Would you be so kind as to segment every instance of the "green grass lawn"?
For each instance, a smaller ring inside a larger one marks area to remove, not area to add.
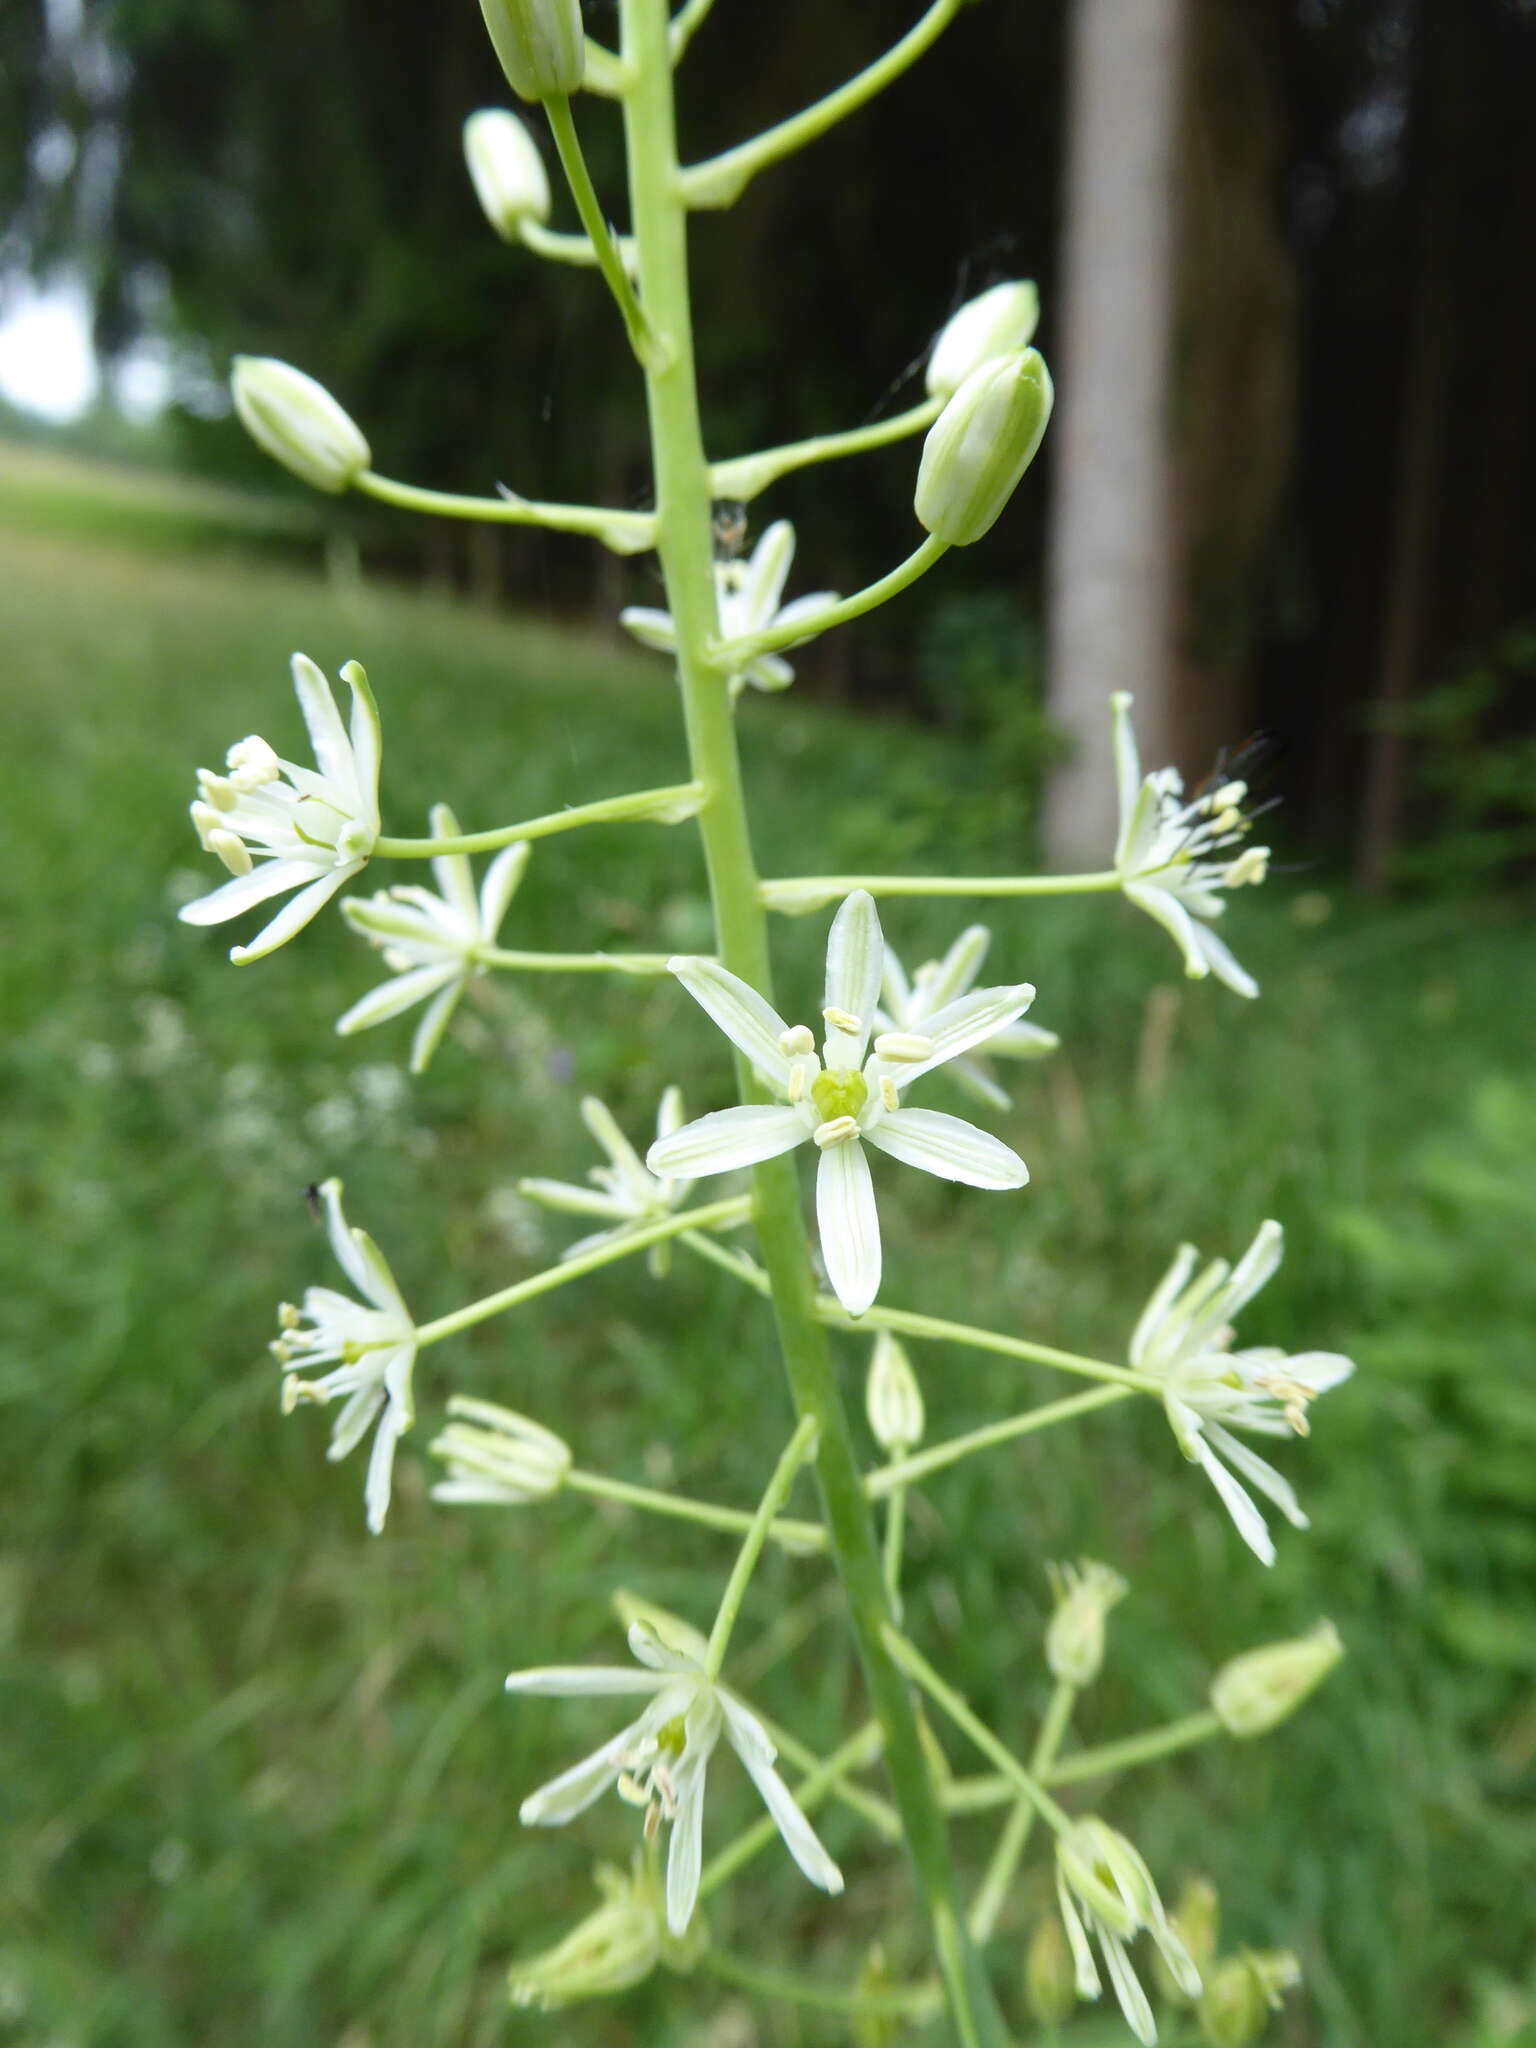
[[[590,1160],[575,1106],[597,1088],[638,1135],[674,1078],[699,1110],[728,1099],[721,1042],[670,983],[500,982],[415,1085],[402,1072],[409,1022],[340,1042],[331,1022],[378,974],[334,913],[253,968],[174,920],[178,898],[216,879],[185,820],[193,772],[251,729],[301,752],[286,656],[365,660],[383,706],[387,830],[419,831],[435,797],[481,826],[686,774],[665,665],[599,640],[200,550],[190,559],[136,542],[132,519],[34,516],[36,492],[0,490],[5,991],[0,1714],[6,1733],[0,2041],[156,2048],[196,2042],[775,2044],[845,2041],[847,2024],[740,2002],[704,1975],[549,2019],[506,2012],[504,1965],[587,1910],[592,1864],[628,1856],[634,1820],[611,1800],[563,1832],[525,1835],[518,1799],[611,1725],[601,1709],[502,1700],[512,1665],[620,1658],[609,1598],[624,1585],[707,1622],[731,1545],[566,1498],[520,1514],[435,1509],[424,1445],[452,1390],[501,1398],[568,1434],[588,1467],[749,1504],[789,1416],[765,1316],[726,1279],[681,1260],[662,1284],[631,1263],[426,1353],[387,1535],[364,1532],[360,1464],[326,1465],[324,1417],[277,1413],[273,1305],[333,1276],[301,1190],[334,1171],[423,1318],[538,1269],[573,1232],[515,1198],[520,1174],[580,1177]],[[937,1478],[913,1506],[908,1623],[926,1650],[1020,1748],[1040,1707],[1046,1559],[1100,1555],[1134,1581],[1078,1729],[1096,1742],[1191,1709],[1226,1656],[1331,1614],[1352,1652],[1321,1697],[1274,1738],[1160,1764],[1094,1795],[1168,1883],[1204,1870],[1222,1890],[1227,1945],[1295,1946],[1308,1976],[1275,2040],[1367,2048],[1527,2041],[1536,1734],[1535,1046],[1536,954],[1515,915],[1467,903],[1368,913],[1306,881],[1244,895],[1229,934],[1266,989],[1257,1005],[1182,980],[1164,935],[1114,898],[996,916],[997,971],[1030,977],[1064,1051],[1021,1077],[1003,1132],[1031,1162],[1032,1188],[1007,1198],[889,1177],[887,1299],[1112,1358],[1180,1239],[1234,1254],[1269,1213],[1288,1228],[1287,1264],[1244,1323],[1244,1340],[1350,1351],[1363,1369],[1284,1458],[1314,1519],[1265,1574],[1150,1406],[1128,1405]],[[987,762],[926,732],[748,695],[741,712],[764,870],[1008,866],[1019,849],[980,840],[963,800]],[[627,826],[539,846],[502,937],[512,947],[696,947],[708,931],[693,833]],[[901,1867],[831,1808],[823,1829],[850,1882],[834,1909],[767,1855],[712,1915],[715,1938],[764,1961],[848,1975],[874,1936],[910,1961]],[[823,1565],[769,1558],[737,1636],[742,1687],[825,1750],[861,1707]],[[1038,1370],[926,1345],[914,1351],[937,1436],[1069,1388]],[[1023,1940],[1047,1893],[1035,1868],[993,1948],[1002,1994],[1017,2013]],[[886,930],[909,959],[945,941],[971,908],[892,904]],[[824,918],[779,925],[785,997],[813,995]],[[737,1772],[717,1771],[707,1830],[714,1846],[754,1811]],[[993,1829],[973,1820],[956,1831],[964,1871],[980,1873]],[[838,1340],[855,1404],[868,1342]],[[1065,2039],[1128,2039],[1091,2018]]]

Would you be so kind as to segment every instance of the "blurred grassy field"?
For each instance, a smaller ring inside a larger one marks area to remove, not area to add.
[[[387,1536],[363,1531],[360,1464],[327,1467],[321,1417],[280,1418],[267,1342],[275,1301],[333,1277],[300,1190],[335,1171],[423,1317],[547,1264],[569,1233],[515,1199],[517,1176],[585,1171],[579,1095],[600,1088],[637,1133],[674,1077],[699,1110],[726,1099],[720,1043],[669,986],[539,980],[472,1012],[423,1085],[402,1074],[407,1023],[343,1044],[330,1024],[377,974],[334,916],[250,970],[173,920],[177,897],[213,879],[184,818],[193,770],[252,728],[298,751],[286,656],[366,660],[384,709],[388,828],[418,830],[436,796],[481,825],[685,774],[665,666],[587,638],[253,562],[234,550],[241,525],[165,492],[146,528],[84,473],[30,485],[0,456],[5,1018],[0,1717],[6,1734],[0,2041],[156,2048],[193,2042],[773,2044],[846,2040],[844,2025],[741,2004],[705,1977],[547,2019],[506,2014],[503,1966],[587,1909],[591,1864],[628,1853],[632,1822],[612,1801],[569,1830],[528,1838],[515,1820],[520,1795],[605,1732],[603,1709],[505,1703],[498,1684],[511,1665],[619,1657],[608,1599],[623,1584],[707,1621],[730,1545],[568,1500],[507,1517],[433,1509],[422,1448],[450,1390],[501,1397],[568,1433],[587,1466],[748,1503],[788,1414],[763,1315],[725,1280],[683,1262],[665,1285],[629,1265],[426,1354]],[[906,1174],[888,1198],[890,1299],[1112,1357],[1180,1238],[1232,1254],[1267,1213],[1287,1224],[1288,1261],[1243,1327],[1246,1340],[1351,1351],[1363,1369],[1286,1458],[1315,1522],[1263,1573],[1151,1409],[1126,1408],[958,1469],[914,1506],[908,1621],[929,1652],[1021,1746],[1039,1707],[1045,1559],[1098,1554],[1134,1579],[1080,1731],[1100,1741],[1195,1706],[1222,1658],[1330,1613],[1352,1649],[1324,1696],[1276,1737],[1156,1766],[1101,1797],[1167,1881],[1203,1869],[1222,1889],[1228,1944],[1295,1945],[1309,1983],[1272,2038],[1338,2048],[1529,2042],[1536,1735],[1536,1255],[1536,954],[1513,914],[1465,903],[1366,915],[1307,877],[1243,901],[1230,936],[1266,986],[1256,1006],[1181,980],[1164,936],[1117,901],[998,915],[993,963],[1033,979],[1064,1052],[1022,1076],[1006,1131],[1033,1167],[1027,1194],[985,1198]],[[764,869],[1007,864],[1015,848],[977,842],[964,803],[986,760],[924,732],[748,695],[742,713]],[[558,838],[537,850],[504,944],[696,946],[708,931],[692,834],[636,827]],[[741,1684],[820,1749],[857,1713],[858,1685],[820,1566],[770,1559],[739,1631]],[[824,1830],[851,1883],[831,1912],[773,1855],[720,1905],[717,1935],[772,1963],[809,1955],[830,1973],[902,1911],[903,1873],[831,1811]],[[928,1346],[916,1353],[937,1435],[1062,1389],[1045,1374]],[[944,941],[966,911],[891,905],[886,929],[909,959]],[[784,989],[810,992],[824,921],[781,924]],[[1038,1875],[1023,1888],[994,1952],[1012,2006]],[[753,1812],[737,1773],[716,1773],[711,1844]],[[980,1871],[991,1829],[959,1830],[964,1866]],[[166,517],[199,533],[192,557],[164,548]],[[840,1352],[856,1400],[867,1346]],[[1128,2038],[1089,2020],[1066,2040]]]

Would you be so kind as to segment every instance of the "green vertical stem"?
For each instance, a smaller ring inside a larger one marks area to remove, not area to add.
[[[621,0],[624,56],[631,81],[624,96],[625,134],[640,293],[665,355],[665,367],[646,367],[660,557],[677,638],[678,669],[692,772],[706,792],[697,817],[708,873],[720,961],[772,1000],[766,926],[748,830],[729,688],[703,655],[719,631],[712,560],[710,486],[698,412],[687,267],[687,220],[679,180],[665,0]],[[819,1325],[796,1168],[787,1155],[754,1169],[755,1219],[788,1379],[797,1412],[818,1424],[816,1468],[833,1556],[845,1591],[920,1897],[939,1951],[958,2037],[981,2048],[1003,2048],[1007,2035],[980,1961],[959,1920],[944,1817],[930,1780],[908,1689],[885,1649],[881,1631],[889,1616],[879,1550],[824,1332]],[[766,1099],[745,1061],[736,1067],[743,1102]]]

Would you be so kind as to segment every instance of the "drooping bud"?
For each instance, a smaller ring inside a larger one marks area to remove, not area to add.
[[[1030,2011],[1043,2028],[1054,2030],[1064,2024],[1075,2009],[1077,1994],[1073,1957],[1063,1926],[1053,1914],[1038,1920],[1026,1949],[1024,1969],[1025,1992]]]
[[[998,284],[966,303],[953,315],[941,331],[931,353],[926,374],[926,388],[932,396],[950,397],[973,371],[996,357],[1025,348],[1033,338],[1039,319],[1039,296],[1034,282],[1021,280]]]
[[[1335,1626],[1325,1620],[1305,1636],[1273,1644],[1235,1657],[1219,1670],[1210,1689],[1210,1702],[1231,1736],[1249,1739],[1266,1733],[1288,1718],[1331,1671],[1345,1651]]]
[[[880,1449],[893,1459],[908,1455],[922,1439],[925,1426],[925,1410],[922,1395],[906,1350],[889,1332],[881,1331],[875,1341],[866,1386],[866,1409],[871,1430]]]
[[[1169,1922],[1198,1970],[1204,1974],[1215,1956],[1219,1934],[1220,1904],[1216,1888],[1208,1878],[1196,1875],[1187,1879],[1175,1904],[1168,1916]],[[1175,2003],[1186,2004],[1190,2001],[1159,1955],[1154,1962],[1154,1975],[1163,1994]]]
[[[1087,1687],[1097,1677],[1104,1657],[1106,1613],[1128,1593],[1127,1581],[1109,1567],[1094,1560],[1082,1560],[1079,1565],[1053,1565],[1048,1568],[1057,1604],[1045,1635],[1047,1664],[1056,1680],[1077,1688]]]
[[[315,488],[334,493],[344,492],[371,463],[371,448],[357,425],[325,388],[305,373],[275,358],[238,356],[232,365],[231,390],[236,412],[253,439],[268,454]]]
[[[951,546],[970,545],[984,536],[1000,516],[1039,447],[1050,416],[1054,392],[1049,373],[1037,350],[1025,349],[984,362],[957,388],[925,439],[913,505],[920,523],[937,539]]]
[[[499,61],[514,92],[527,102],[568,95],[581,87],[585,69],[585,40],[579,0],[481,0],[482,13]]]
[[[664,1920],[659,1880],[646,1869],[644,1854],[638,1854],[629,1875],[613,1866],[600,1866],[595,1878],[605,1900],[554,1947],[512,1968],[508,1979],[513,2004],[548,2010],[626,1990],[649,1976],[662,1956]]]
[[[431,1453],[445,1464],[448,1476],[432,1488],[432,1498],[448,1503],[522,1505],[549,1497],[562,1486],[572,1461],[571,1451],[561,1438],[527,1418],[495,1403],[456,1395],[449,1400],[449,1414],[455,1418],[431,1444]]]
[[[1288,1951],[1246,1952],[1219,1963],[1208,1979],[1198,2010],[1202,2032],[1210,2048],[1249,2048],[1262,2034],[1270,2013],[1280,2008],[1283,1993],[1299,1984],[1302,1975],[1296,1957]]]
[[[525,221],[546,222],[551,209],[550,187],[543,160],[529,131],[516,115],[505,109],[482,109],[469,116],[462,127],[465,159],[480,205],[494,230],[504,241],[515,242]]]

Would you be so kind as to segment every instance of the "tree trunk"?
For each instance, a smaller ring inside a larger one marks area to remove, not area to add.
[[[1048,792],[1044,825],[1048,855],[1058,865],[1104,866],[1114,841],[1116,808],[1109,745],[1108,696],[1116,688],[1135,692],[1137,727],[1149,762],[1167,760],[1174,736],[1170,698],[1170,475],[1165,402],[1173,291],[1174,171],[1186,0],[1077,0],[1072,20],[1061,332],[1055,352],[1060,386],[1054,448],[1055,496],[1049,580],[1049,694],[1052,713],[1075,747]]]

